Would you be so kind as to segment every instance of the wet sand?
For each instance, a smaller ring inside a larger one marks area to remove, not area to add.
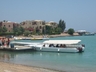
[[[63,71],[59,71],[48,69],[40,68],[34,67],[23,65],[10,63],[2,62],[0,62],[0,72],[65,72]]]

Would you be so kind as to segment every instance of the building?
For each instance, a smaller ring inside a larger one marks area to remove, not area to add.
[[[35,31],[37,28],[40,32],[41,34],[42,32],[42,30],[45,25],[45,21],[39,20],[33,20],[31,21],[24,21],[20,23],[20,26],[24,28],[25,29],[29,30],[30,31]]]
[[[54,28],[58,26],[58,24],[56,22],[52,21],[48,22],[45,23],[47,24],[45,25],[50,26]]]
[[[7,32],[13,32],[13,28],[17,27],[18,25],[19,27],[19,24],[14,22],[8,21],[1,21],[0,23],[0,27],[3,27],[1,28],[6,27],[7,28]]]

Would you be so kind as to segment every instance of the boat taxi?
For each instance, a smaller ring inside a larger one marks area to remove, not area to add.
[[[41,51],[52,52],[73,52],[74,53],[79,52],[83,52],[85,47],[86,46],[80,43],[82,41],[80,40],[46,40],[48,41],[44,41],[43,43],[40,43],[35,46],[34,45],[34,49],[37,51]]]

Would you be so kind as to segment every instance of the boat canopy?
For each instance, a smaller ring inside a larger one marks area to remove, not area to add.
[[[21,45],[19,44],[24,45],[35,45],[40,43],[33,43],[29,42],[31,43],[27,42],[17,42],[13,41],[13,42],[10,43],[13,44],[17,44]]]
[[[81,42],[81,40],[48,40],[46,41],[42,42],[45,44],[77,44]]]

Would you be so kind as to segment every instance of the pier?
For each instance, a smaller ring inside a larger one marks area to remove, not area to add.
[[[5,51],[34,51],[34,49],[32,47],[28,46],[16,46],[12,47],[8,46],[10,47],[0,46],[0,50]]]

